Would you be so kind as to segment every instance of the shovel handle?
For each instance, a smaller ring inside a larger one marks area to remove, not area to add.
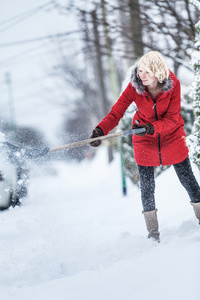
[[[72,143],[60,146],[53,148],[50,149],[49,152],[54,152],[56,151],[65,150],[81,146],[88,144],[89,144],[98,140],[105,140],[122,136],[126,136],[135,134],[144,132],[147,130],[144,128],[140,128],[136,129],[132,129],[124,131],[121,131],[103,136],[88,139],[77,142]]]

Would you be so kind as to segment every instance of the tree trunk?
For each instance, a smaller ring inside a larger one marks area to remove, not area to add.
[[[143,43],[142,38],[142,24],[140,14],[140,7],[139,0],[129,0],[128,3],[130,11],[130,18],[131,32],[135,59],[137,59],[141,57],[143,55],[144,51]]]
[[[100,108],[99,108],[101,112],[101,118],[102,118],[109,112],[108,101],[106,95],[106,91],[104,81],[104,74],[102,58],[100,41],[98,29],[98,24],[97,19],[96,10],[93,10],[91,13],[93,25],[94,41],[95,45],[96,59],[96,70],[97,80],[99,88],[99,94],[101,99]]]

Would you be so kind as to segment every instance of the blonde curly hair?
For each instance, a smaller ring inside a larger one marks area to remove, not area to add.
[[[164,80],[168,79],[169,75],[169,69],[163,57],[159,52],[155,51],[149,51],[149,52],[145,54],[139,59],[138,64],[137,75],[139,78],[139,69],[141,64],[144,65],[147,70],[152,77],[153,75],[157,78],[160,83],[163,83]]]

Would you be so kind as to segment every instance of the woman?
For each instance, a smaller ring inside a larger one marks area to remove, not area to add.
[[[156,51],[151,51],[141,57],[137,65],[133,67],[129,84],[109,113],[98,125],[92,132],[91,138],[106,135],[117,125],[131,103],[136,102],[137,110],[133,118],[132,128],[146,128],[145,132],[133,136],[133,143],[135,159],[138,166],[140,181],[141,195],[143,208],[143,212],[148,232],[148,238],[152,238],[159,242],[159,238],[160,234],[158,230],[157,212],[154,195],[155,190],[154,167],[161,165],[173,165],[179,179],[182,184],[188,193],[196,216],[200,221],[200,188],[196,180],[192,171],[188,155],[188,148],[186,144],[186,137],[184,129],[184,123],[180,114],[181,108],[180,83],[173,73],[168,68],[161,54]],[[100,145],[102,141],[97,141],[90,144],[95,147]]]

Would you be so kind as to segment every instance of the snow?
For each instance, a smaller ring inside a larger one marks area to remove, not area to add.
[[[168,299],[195,300],[199,299],[200,229],[185,191],[179,182],[172,167],[160,175],[156,180],[156,195],[161,237],[161,244],[157,243],[148,239],[143,217],[139,189],[127,180],[128,196],[122,196],[121,185],[120,163],[118,155],[112,164],[107,164],[107,153],[103,145],[93,161],[85,161],[79,164],[75,163],[55,162],[51,165],[33,167],[28,196],[24,201],[22,206],[2,212],[0,218],[0,233],[1,237],[0,250],[0,279],[1,299],[8,300],[46,300],[119,300]],[[193,164],[193,169],[199,183],[200,177],[198,169]]]
[[[5,141],[5,133],[4,135],[1,131],[0,134],[0,143],[6,142]]]

